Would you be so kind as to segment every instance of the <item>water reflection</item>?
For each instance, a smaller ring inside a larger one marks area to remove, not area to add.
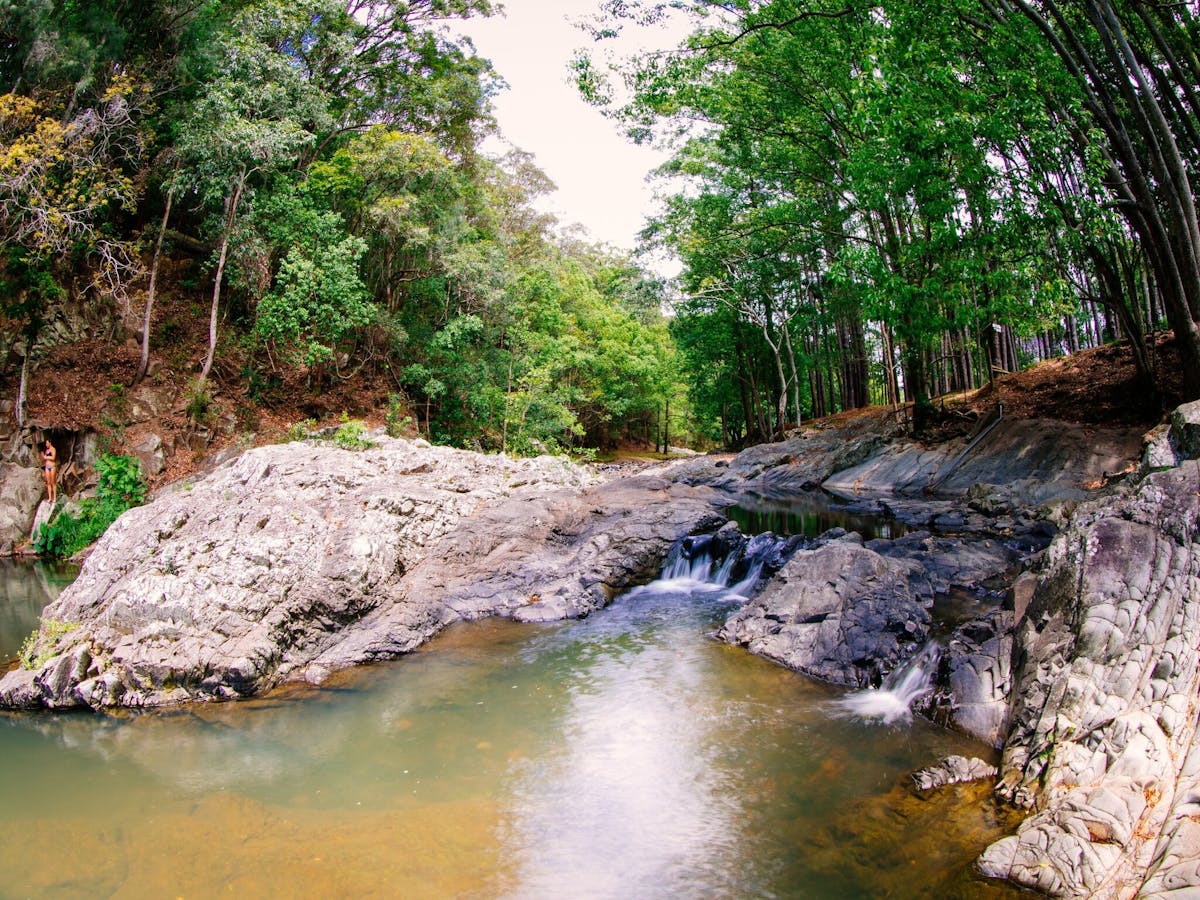
[[[37,626],[41,612],[77,575],[78,567],[63,564],[23,563],[7,559],[0,559],[0,664],[15,658],[24,640]]]
[[[813,538],[832,528],[839,527],[860,533],[865,540],[899,538],[913,529],[881,514],[850,508],[823,491],[814,490],[797,494],[787,500],[773,500],[762,498],[745,498],[725,511],[727,516],[736,523],[744,534],[758,534],[769,531],[781,536],[800,535]]]
[[[981,796],[917,800],[900,785],[906,773],[949,753],[986,754],[984,748],[918,720],[893,729],[829,717],[830,705],[844,694],[705,637],[733,606],[721,590],[675,584],[638,589],[585,620],[543,627],[492,621],[456,626],[417,654],[340,675],[322,689],[295,686],[256,701],[120,716],[9,714],[0,719],[0,881],[6,894],[66,897],[236,894],[244,896],[690,897],[729,896],[853,897],[992,896],[1006,891],[971,879],[969,861],[1006,827]]]

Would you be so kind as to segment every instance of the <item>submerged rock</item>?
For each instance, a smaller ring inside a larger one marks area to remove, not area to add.
[[[917,771],[912,776],[915,789],[920,792],[926,792],[951,785],[992,778],[998,774],[997,767],[975,757],[969,758],[958,755],[952,755],[941,760],[935,764]]]

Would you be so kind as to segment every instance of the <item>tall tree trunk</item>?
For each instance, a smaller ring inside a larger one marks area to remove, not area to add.
[[[202,389],[208,379],[215,355],[221,286],[224,268],[226,263],[229,241],[242,195],[246,184],[246,172],[244,168],[239,173],[232,186],[232,191],[226,201],[226,213],[222,232],[210,311],[208,352],[198,382],[198,388]]]
[[[143,321],[140,362],[132,385],[137,386],[143,380],[148,370],[151,332],[152,313],[155,297],[157,275],[165,233],[172,207],[174,191],[173,183],[168,190],[164,214],[160,224],[160,229],[156,240],[149,277]]]

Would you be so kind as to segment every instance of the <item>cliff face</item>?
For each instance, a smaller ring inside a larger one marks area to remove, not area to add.
[[[980,860],[981,870],[1057,896],[1115,898],[1200,888],[1200,743],[1197,739],[1200,682],[1200,463],[1187,459],[1172,468],[1151,473],[1122,497],[1082,507],[1050,548],[1026,614],[1016,625],[1014,654],[1015,686],[998,790],[1006,799],[1034,811],[1015,835],[995,843]],[[1200,403],[1177,415],[1171,440],[1181,453],[1188,454]]]

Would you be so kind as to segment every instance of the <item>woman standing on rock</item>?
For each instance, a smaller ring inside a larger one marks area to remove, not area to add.
[[[57,452],[48,437],[45,441],[45,448],[42,453],[43,471],[47,494],[47,498],[53,506],[57,501],[56,464]]]

